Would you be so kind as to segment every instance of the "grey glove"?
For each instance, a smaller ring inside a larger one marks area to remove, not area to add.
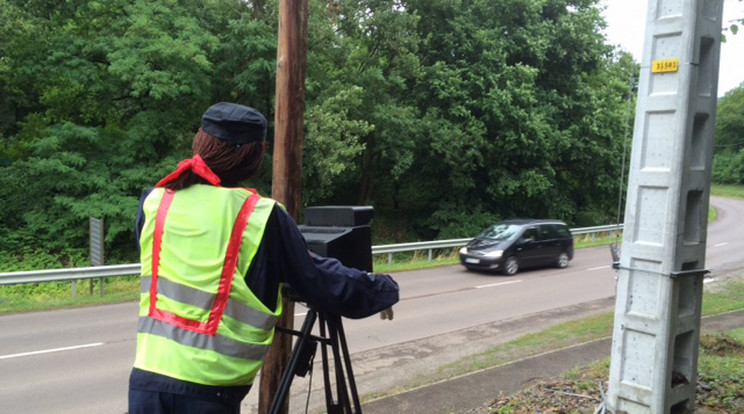
[[[380,314],[380,318],[383,320],[393,320],[393,310],[392,306],[388,308],[381,311]]]

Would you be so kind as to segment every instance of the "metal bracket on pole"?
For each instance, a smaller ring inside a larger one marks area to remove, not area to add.
[[[710,270],[704,269],[699,269],[695,270],[692,270],[673,272],[670,275],[671,278],[688,277],[700,276],[704,276],[709,273],[710,273]]]
[[[635,268],[626,267],[620,266],[618,262],[613,263],[613,268],[620,270],[625,270],[631,272],[643,272],[648,273],[657,274],[661,276],[666,276],[673,279],[681,277],[690,276],[703,276],[711,272],[710,270],[704,269],[698,269],[682,271],[678,271],[669,273],[661,272],[650,270]]]

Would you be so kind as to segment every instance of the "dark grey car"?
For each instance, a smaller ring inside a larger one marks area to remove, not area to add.
[[[507,275],[514,275],[521,268],[550,265],[565,268],[573,258],[574,250],[573,238],[567,225],[560,220],[515,219],[503,221],[488,227],[461,249],[459,254],[461,263],[470,270],[478,270],[499,271]]]

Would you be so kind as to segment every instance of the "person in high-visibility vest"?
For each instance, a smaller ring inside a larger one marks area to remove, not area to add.
[[[295,222],[281,205],[239,184],[259,171],[267,146],[266,139],[267,121],[261,113],[248,106],[222,102],[206,110],[192,144],[193,157],[180,163],[175,171],[160,181],[155,188],[143,191],[136,227],[141,263],[141,289],[136,356],[129,383],[129,414],[188,413],[239,413],[241,402],[250,389],[274,336],[274,326],[282,311],[281,284],[289,284],[302,299],[317,310],[351,318],[363,318],[379,312],[387,318],[392,318],[392,307],[399,299],[398,284],[388,275],[374,274],[344,266],[338,260],[311,253]]]

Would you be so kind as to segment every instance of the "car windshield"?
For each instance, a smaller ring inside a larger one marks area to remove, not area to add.
[[[487,228],[478,235],[477,238],[490,240],[497,241],[504,241],[509,240],[516,237],[519,233],[522,228],[522,225],[506,224],[497,224]]]

